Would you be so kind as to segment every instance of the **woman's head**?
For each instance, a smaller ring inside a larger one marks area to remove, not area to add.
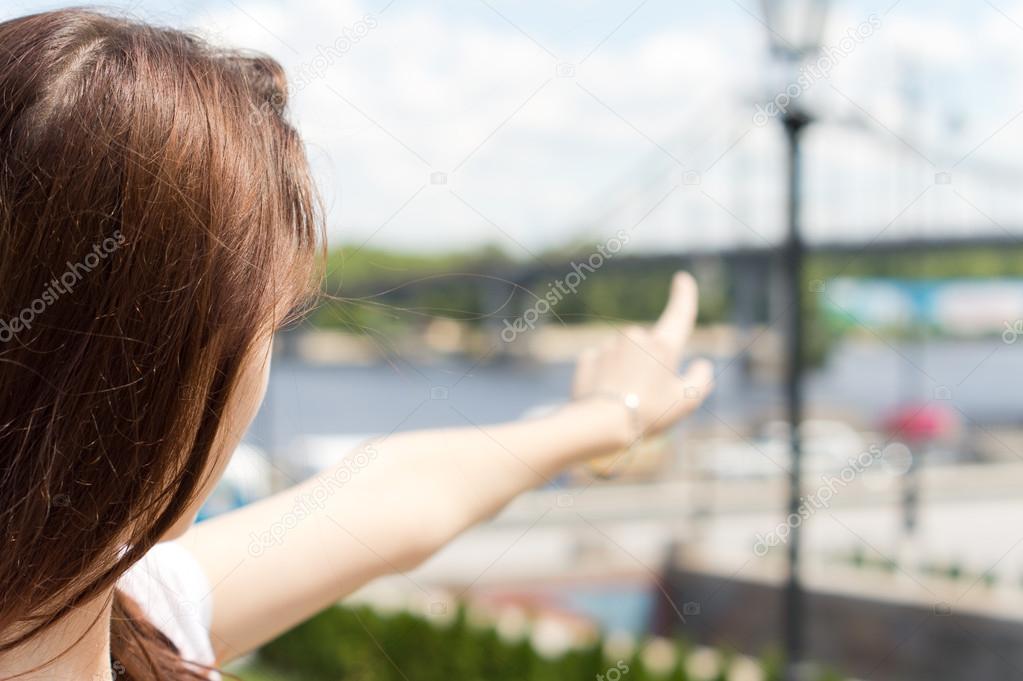
[[[301,140],[282,117],[285,87],[281,68],[272,60],[216,50],[185,34],[81,10],[65,10],[0,23],[0,543],[0,653],[109,588],[120,573],[159,540],[187,523],[259,403],[271,332],[311,289],[320,225]]]

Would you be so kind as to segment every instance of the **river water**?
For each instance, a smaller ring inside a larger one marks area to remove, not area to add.
[[[269,451],[283,451],[297,436],[319,434],[374,434],[422,428],[483,424],[518,418],[532,408],[561,402],[569,398],[572,368],[569,364],[539,364],[512,360],[476,365],[471,360],[447,359],[433,363],[383,362],[372,365],[313,365],[284,357],[273,364],[267,398],[246,439]],[[918,346],[877,343],[847,343],[837,347],[824,367],[811,371],[806,378],[808,406],[871,428],[891,407],[906,401],[944,401],[972,424],[1011,425],[1023,423],[1023,400],[1018,382],[1023,373],[1023,343],[1007,344],[998,339],[970,341],[941,341]],[[717,388],[705,411],[695,418],[716,421],[738,429],[744,424],[782,415],[781,391],[777,381],[746,377],[740,358],[717,357]]]

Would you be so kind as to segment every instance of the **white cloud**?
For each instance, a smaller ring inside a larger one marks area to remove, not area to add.
[[[736,239],[755,243],[781,235],[782,160],[779,130],[752,125],[753,104],[766,98],[763,27],[734,4],[649,2],[615,32],[632,7],[582,0],[492,5],[543,45],[539,46],[481,3],[433,3],[399,0],[380,13],[381,2],[319,0],[289,5],[268,0],[210,0],[195,12],[166,17],[199,28],[216,39],[269,52],[306,85],[294,94],[293,117],[309,144],[316,173],[330,204],[334,239],[411,247],[444,248],[494,241],[521,255],[520,242],[531,250],[632,224],[651,209],[682,176],[671,156],[702,174],[699,186],[681,186],[647,218],[635,242],[637,248],[684,248]],[[800,100],[827,120],[808,140],[807,230],[821,240],[872,236],[933,181],[935,173],[990,137],[954,174],[953,187],[977,205],[973,209],[950,191],[932,192],[905,212],[891,231],[913,224],[937,230],[991,225],[986,218],[1023,224],[1009,195],[1014,184],[970,177],[977,166],[1012,165],[1023,155],[1023,119],[1005,125],[1023,106],[1023,27],[1023,3],[1001,7],[1009,19],[988,6],[968,0],[938,4],[903,0],[870,36]],[[835,6],[827,40],[834,43],[873,12],[881,13],[891,4],[854,0]],[[315,60],[370,13],[378,24],[325,65]],[[556,61],[544,48],[577,65],[574,78],[557,78]],[[448,172],[456,195],[429,182],[433,170]],[[870,133],[833,124],[838,119],[874,128]],[[916,106],[905,96],[907,80],[919,91]],[[961,119],[958,133],[949,128],[953,119]],[[937,168],[908,148],[917,147]]]

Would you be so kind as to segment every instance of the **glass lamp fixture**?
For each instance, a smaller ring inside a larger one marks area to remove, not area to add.
[[[829,4],[829,0],[762,0],[764,16],[769,36],[771,51],[777,56],[790,60],[800,60],[818,51],[821,47],[824,26]]]

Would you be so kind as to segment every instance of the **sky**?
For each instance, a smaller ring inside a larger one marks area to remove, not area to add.
[[[983,234],[1023,236],[1023,215],[1015,183],[1023,180],[1023,1],[855,0],[832,2],[823,39],[829,60],[802,84],[768,58],[768,37],[757,0],[689,2],[678,0],[542,0],[317,0],[284,3],[265,0],[190,0],[173,4],[131,0],[103,5],[139,18],[194,31],[215,43],[264,51],[279,60],[291,74],[291,118],[303,136],[326,205],[331,244],[432,251],[495,245],[523,259],[564,244],[597,244],[625,229],[635,251],[675,251],[776,243],[783,233],[784,143],[776,117],[757,114],[786,91],[817,119],[805,139],[805,231],[815,241]],[[15,0],[0,10],[4,18],[68,4]]]

